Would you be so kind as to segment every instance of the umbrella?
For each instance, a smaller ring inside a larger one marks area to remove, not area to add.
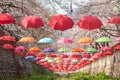
[[[17,51],[23,51],[28,49],[24,46],[18,46],[14,49]]]
[[[23,18],[20,23],[20,26],[22,26],[26,28],[38,28],[44,26],[43,20],[38,16],[27,16]]]
[[[58,40],[57,43],[64,44],[68,44],[73,43],[73,40],[72,40],[68,38],[62,38]]]
[[[70,51],[66,48],[62,48],[58,49],[58,52],[68,52]]]
[[[36,57],[32,56],[27,56],[24,58],[29,59],[34,59]]]
[[[120,41],[120,36],[115,39],[118,41]]]
[[[68,55],[66,54],[61,54],[60,57],[63,58],[68,58]]]
[[[54,58],[58,56],[54,53],[50,54],[49,53],[49,57]]]
[[[110,50],[108,51],[112,50],[112,48],[107,46],[103,47],[100,48],[101,51],[105,51]]]
[[[21,56],[23,56],[23,53],[20,51],[16,51],[15,49],[14,54]]]
[[[4,13],[6,14],[0,14],[0,24],[7,24],[14,23],[15,22],[15,18],[10,14],[8,13]]]
[[[62,31],[72,28],[74,23],[72,19],[66,15],[59,14],[59,15],[52,17],[52,18],[49,23],[49,25],[52,29],[57,30],[61,30]]]
[[[109,51],[106,51],[102,53],[105,55],[113,55],[113,52]]]
[[[14,48],[14,46],[10,44],[6,44],[2,45],[2,48],[8,50],[13,50]]]
[[[99,59],[103,57],[103,54],[99,53],[95,53],[93,57],[91,58],[95,59]]]
[[[103,25],[101,21],[95,16],[85,16],[79,20],[78,25],[79,27],[87,30],[91,30],[101,28],[102,24]]]
[[[29,52],[24,55],[26,56],[34,56],[36,55],[32,52]]]
[[[24,42],[22,43],[27,42],[35,42],[35,39],[31,37],[24,37],[20,39],[19,42]]]
[[[41,52],[39,48],[37,47],[31,47],[29,50],[29,52]]]
[[[95,48],[87,48],[87,52],[96,52],[98,50]]]
[[[43,38],[39,40],[38,43],[51,43],[55,42],[53,39],[49,38]]]
[[[111,39],[107,37],[100,37],[102,38],[98,38],[95,42],[112,42],[112,39]]]
[[[117,45],[113,47],[114,52],[115,51],[119,51],[120,49],[120,45]]]
[[[80,48],[74,48],[73,47],[72,52],[84,52],[84,49]]]
[[[47,48],[43,51],[46,52],[55,52],[55,50],[50,48]]]
[[[37,60],[38,58],[38,60],[43,58],[47,56],[43,53],[38,53],[36,57]]]
[[[115,24],[120,24],[120,17],[118,16],[119,17],[114,17],[109,20],[108,23]]]
[[[4,41],[15,42],[16,41],[13,37],[9,36],[1,36],[0,39],[0,41]]]
[[[79,43],[92,43],[94,41],[92,39],[88,37],[85,37],[80,39],[76,42]]]
[[[91,58],[91,54],[87,53],[85,54],[83,54],[82,57],[85,58]]]

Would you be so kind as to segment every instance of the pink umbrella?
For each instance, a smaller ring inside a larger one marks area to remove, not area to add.
[[[120,41],[120,36],[115,39],[118,41]]]
[[[73,40],[68,38],[63,38],[59,39],[57,43],[64,44],[68,44],[73,43]]]
[[[111,48],[106,46],[99,49],[102,51],[109,51],[113,49]]]
[[[14,49],[17,51],[23,51],[28,49],[24,46],[18,46]]]
[[[23,53],[20,51],[14,51],[14,54],[21,56],[23,56]]]

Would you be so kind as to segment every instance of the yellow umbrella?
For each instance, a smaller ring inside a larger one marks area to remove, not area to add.
[[[30,37],[25,37],[21,38],[18,42],[23,42],[21,43],[28,42],[36,42],[34,38]]]

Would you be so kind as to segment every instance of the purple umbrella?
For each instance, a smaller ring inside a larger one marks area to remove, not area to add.
[[[46,52],[55,52],[55,50],[50,48],[47,48],[43,51]]]

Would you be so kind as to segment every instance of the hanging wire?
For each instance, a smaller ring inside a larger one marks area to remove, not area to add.
[[[70,14],[74,13],[73,12],[73,5],[72,0],[71,0],[70,5]]]

